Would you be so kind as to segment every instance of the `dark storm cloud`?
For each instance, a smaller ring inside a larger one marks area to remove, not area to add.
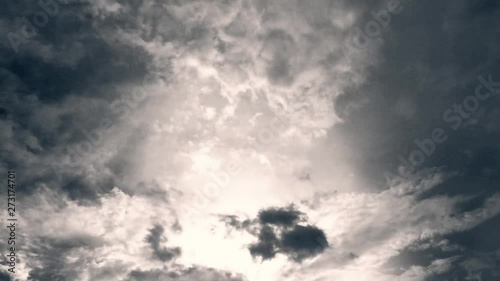
[[[500,251],[500,241],[495,233],[498,233],[500,230],[500,215],[499,215],[489,220],[484,222],[476,227],[464,232],[460,232],[451,234],[444,237],[452,243],[462,246],[466,249],[480,253],[486,253],[491,252]]]
[[[447,136],[446,142],[439,144],[416,170],[441,166],[443,171],[457,172],[457,176],[418,196],[417,201],[440,196],[466,196],[471,199],[455,206],[457,215],[483,207],[485,200],[500,189],[500,120],[491,114],[500,106],[500,100],[493,97],[479,104],[479,108],[462,118],[454,108],[454,104],[463,104],[465,98],[473,94],[478,84],[477,76],[492,76],[494,81],[500,81],[500,36],[500,2],[495,0],[405,1],[402,13],[394,17],[378,38],[384,40],[380,65],[369,69],[366,84],[359,88],[350,87],[335,102],[336,111],[345,121],[332,129],[332,135],[340,136],[356,152],[351,160],[361,184],[379,189],[387,188],[385,171],[397,172],[400,156],[407,159],[412,151],[419,148],[414,142],[430,138],[434,128],[442,128]],[[202,26],[186,27],[166,6],[177,6],[179,1],[151,1],[149,8],[142,7],[142,1],[122,0],[120,12],[104,16],[84,3],[60,6],[59,12],[27,42],[20,45],[16,54],[8,39],[0,40],[0,86],[11,95],[6,99],[0,97],[0,173],[8,169],[23,171],[18,183],[19,195],[35,192],[41,186],[60,190],[72,200],[85,204],[98,203],[101,195],[118,185],[126,194],[168,198],[155,184],[127,182],[126,176],[135,171],[128,158],[135,155],[137,142],[145,135],[137,131],[102,168],[106,171],[96,175],[80,169],[57,168],[67,147],[89,140],[85,133],[100,126],[99,122],[108,117],[110,103],[123,95],[120,85],[140,84],[152,62],[151,55],[136,45],[126,43],[114,37],[120,30],[131,31],[148,43],[157,38],[196,48],[195,39],[217,37],[219,53],[224,53],[229,45]],[[470,230],[418,242],[404,250],[386,265],[395,276],[414,266],[429,268],[436,259],[450,259],[450,269],[445,272],[431,273],[427,280],[500,280],[500,246],[498,236],[500,221],[498,216]],[[303,213],[290,207],[263,209],[254,220],[241,220],[235,216],[226,216],[221,220],[235,229],[249,231],[257,240],[247,248],[252,256],[268,260],[281,253],[296,262],[319,255],[329,246],[324,231],[307,223]],[[74,237],[66,239],[41,238],[28,252],[38,263],[29,273],[29,281],[76,280],[90,260],[78,255],[75,261],[68,257],[79,249],[100,247],[102,241],[91,237]],[[293,68],[294,38],[286,30],[276,29],[262,36],[267,45],[261,54],[266,55],[266,76],[271,84],[287,86],[296,81],[298,70]],[[196,267],[182,270],[133,270],[125,280],[242,280],[242,278],[212,269]],[[0,14],[0,30],[19,33],[23,23],[16,18],[25,17],[30,21],[34,13],[42,10],[36,1],[10,1],[3,5]],[[155,259],[170,261],[181,254],[181,248],[160,246],[165,229],[156,224],[145,239],[151,247]],[[249,32],[242,23],[245,19],[239,16],[226,28],[228,35],[239,38]],[[345,5],[358,6],[352,10],[367,10],[359,26],[374,18],[368,11],[372,5],[365,1],[349,1]],[[389,228],[363,234],[364,239],[376,241],[386,236]],[[260,7],[263,21],[272,21],[274,15],[261,0],[254,3]],[[320,28],[331,23],[313,14],[306,17],[315,27]],[[454,121],[446,120],[443,115],[449,108]],[[305,181],[312,179],[308,173],[298,177]],[[0,280],[12,279],[0,271]],[[458,130],[451,129],[456,122],[461,123]],[[114,125],[121,121],[114,116]]]
[[[437,274],[429,277],[426,281],[449,280],[469,280],[473,279],[486,280],[498,280],[500,277],[500,239],[494,234],[500,232],[500,216],[497,216],[468,231],[455,233],[445,236],[452,244],[458,245],[463,249],[458,255],[459,259],[454,263],[449,271],[441,274]]]
[[[141,79],[146,71],[146,67],[151,58],[143,49],[118,42],[110,42],[101,36],[98,19],[93,18],[92,10],[86,5],[61,5],[58,13],[43,27],[36,28],[36,36],[24,45],[20,45],[20,52],[14,55],[7,45],[1,51],[6,58],[1,65],[18,84],[10,86],[19,90],[18,94],[38,92],[37,96],[43,101],[59,101],[69,95],[97,96],[101,97],[116,93],[108,87],[117,83],[130,82]],[[13,31],[21,32],[23,26],[15,26],[16,17],[23,17],[30,19],[36,13],[44,10],[34,2],[12,2],[6,6],[10,14],[5,18],[12,23]],[[50,50],[44,53],[33,50],[40,45]]]
[[[445,259],[459,256],[463,251],[463,249],[457,245],[453,245],[448,240],[428,239],[424,240],[419,240],[413,243],[402,250],[397,255],[390,258],[383,267],[384,271],[388,272],[394,275],[400,275],[414,266],[429,267],[433,261],[440,259]]]
[[[101,128],[104,120],[116,127],[123,119],[110,107],[112,102],[125,97],[128,85],[142,85],[145,77],[150,73],[153,58],[145,50],[117,38],[119,31],[127,28],[124,22],[133,23],[131,16],[138,9],[136,0],[124,4],[132,6],[126,12],[114,17],[103,17],[88,3],[77,2],[69,4],[59,3],[58,8],[43,26],[35,27],[34,36],[18,46],[18,53],[13,49],[7,37],[0,41],[0,83],[3,87],[0,102],[0,125],[3,131],[0,137],[5,148],[0,154],[0,172],[8,168],[30,172],[19,179],[19,193],[32,193],[42,184],[50,188],[62,190],[73,200],[89,203],[96,202],[100,194],[107,193],[116,185],[133,191],[132,186],[125,186],[119,178],[128,167],[122,156],[109,166],[113,174],[105,173],[90,175],[80,167],[68,165],[68,158],[74,159],[74,146],[87,142],[95,130]],[[5,33],[23,34],[27,27],[26,20],[33,24],[33,16],[47,11],[36,1],[7,2],[0,13]],[[124,150],[134,150],[134,143],[132,139]],[[92,147],[94,154],[99,146]],[[129,155],[131,151],[120,151]]]
[[[472,105],[476,90],[482,84],[478,76],[500,83],[500,54],[498,50],[500,41],[500,5],[499,1],[479,0],[478,1],[404,2],[404,10],[398,16],[393,15],[389,24],[378,38],[385,42],[381,50],[384,62],[369,70],[368,83],[358,88],[350,87],[335,102],[336,111],[345,121],[332,129],[332,135],[339,136],[356,152],[351,159],[366,185],[385,190],[389,187],[384,175],[387,171],[398,175],[398,166],[404,165],[399,156],[408,160],[411,152],[420,149],[416,143],[432,138],[432,131],[439,127],[445,132],[447,140],[440,144],[435,143],[434,152],[424,154],[424,162],[415,168],[417,172],[427,168],[441,167],[442,171],[456,172],[456,176],[417,196],[418,201],[443,196],[469,196],[470,200],[459,203],[456,207],[457,215],[484,207],[486,199],[499,192],[500,182],[499,172],[500,139],[497,110],[500,105],[497,85],[488,100],[480,101],[476,110],[468,111],[465,102],[467,98]],[[434,237],[434,242],[422,241],[406,249],[389,261],[387,266],[397,275],[415,266],[423,266],[429,273],[432,262],[439,259],[452,259],[450,270],[442,273],[432,273],[428,280],[497,280],[499,241],[497,233],[500,229],[497,217],[466,232],[460,232],[444,237]],[[366,13],[365,23],[374,19],[370,13]],[[462,107],[466,114],[461,115],[458,107]],[[479,93],[489,92],[483,87]]]
[[[499,171],[500,168],[499,149],[492,147],[481,147],[481,141],[474,144],[475,148],[467,152],[460,158],[462,166],[455,168],[461,172],[458,176],[420,195],[418,199],[423,200],[434,196],[447,195],[469,195],[474,197],[472,199],[462,203],[457,206],[460,211],[464,212],[479,208],[484,204],[485,200],[495,193],[499,191],[500,176]],[[456,166],[456,163],[450,163],[449,166]]]
[[[150,234],[146,237],[146,241],[150,244],[153,251],[153,255],[159,260],[164,262],[169,261],[181,255],[181,249],[178,247],[169,247],[161,246],[161,242],[164,240],[163,235],[165,231],[164,227],[161,225],[156,225],[150,230]]]
[[[106,179],[108,180],[90,182],[85,176],[81,175],[72,175],[74,176],[67,177],[62,184],[61,189],[67,193],[70,200],[78,201],[83,204],[91,204],[99,199],[99,194],[108,193],[113,187],[113,183],[111,178]]]
[[[426,277],[424,281],[430,281],[453,280],[459,281],[478,280],[498,280],[500,277],[500,270],[498,270],[500,263],[496,254],[490,255],[478,255],[471,253],[466,257],[462,257],[451,260],[451,268],[443,272],[437,272]]]
[[[498,162],[500,136],[491,119],[500,101],[493,94],[487,101],[481,101],[477,110],[461,117],[454,110],[455,105],[462,106],[465,111],[464,100],[473,95],[481,82],[476,78],[480,75],[487,78],[490,73],[493,81],[500,81],[500,54],[495,50],[500,42],[495,34],[499,33],[499,4],[492,1],[458,2],[449,1],[440,3],[414,2],[406,6],[400,17],[393,17],[388,31],[383,37],[385,44],[382,50],[385,62],[371,72],[370,83],[359,89],[351,89],[336,101],[337,110],[347,121],[333,129],[348,140],[355,151],[364,151],[353,160],[369,186],[388,188],[384,175],[386,171],[397,173],[397,166],[402,164],[398,156],[408,159],[411,152],[419,148],[415,142],[430,139],[434,128],[443,128],[448,138],[443,144],[436,144],[434,152],[424,156],[425,160],[416,170],[440,166],[445,171],[458,172],[456,176],[418,196],[418,201],[438,196],[468,196],[472,199],[457,205],[457,213],[475,210],[482,207],[486,199],[499,191]],[[443,116],[447,111],[454,119],[453,123]],[[426,253],[427,259],[440,253]],[[464,258],[472,253],[466,251]]]
[[[221,216],[221,221],[225,222],[227,226],[239,230],[244,230],[257,237],[258,241],[248,246],[250,254],[254,257],[259,257],[263,260],[269,260],[274,258],[279,253],[285,255],[292,260],[299,263],[305,259],[313,257],[321,253],[329,246],[324,231],[314,226],[298,224],[306,222],[306,218],[305,214],[296,209],[294,205],[290,205],[286,207],[273,207],[265,209],[259,211],[256,219],[252,220],[247,219],[242,221],[236,216],[232,215]]]
[[[353,159],[368,184],[384,188],[387,184],[383,174],[387,171],[395,172],[399,164],[398,155],[407,159],[412,151],[418,148],[414,141],[430,138],[433,129],[442,128],[448,137],[445,143],[437,145],[435,152],[425,158],[425,162],[416,168],[443,166],[450,170],[465,169],[467,153],[477,154],[484,146],[498,150],[499,134],[484,129],[490,111],[499,105],[499,99],[491,98],[481,103],[479,109],[470,117],[462,119],[463,126],[456,131],[451,128],[456,123],[444,120],[443,115],[448,109],[452,110],[451,116],[458,117],[453,108],[454,104],[462,104],[465,98],[474,94],[479,82],[476,77],[492,75],[493,81],[500,81],[500,72],[498,66],[500,55],[495,49],[500,43],[498,36],[492,35],[500,32],[498,3],[490,1],[477,1],[466,4],[466,1],[447,1],[436,3],[414,1],[406,3],[403,11],[397,16],[393,16],[389,25],[380,38],[384,40],[382,51],[384,63],[370,70],[367,84],[359,88],[347,89],[346,94],[339,97],[335,102],[336,110],[346,121],[332,129],[348,141],[355,151],[364,151]],[[367,21],[373,19],[367,13]]]
[[[53,189],[79,204],[100,204],[102,196],[118,185],[128,194],[168,199],[167,194],[159,189],[157,184],[131,182],[125,177],[131,170],[129,157],[135,157],[137,143],[143,136],[144,131],[135,131],[131,137],[124,137],[122,146],[118,147],[115,154],[103,161],[86,162],[79,158],[76,165],[68,165],[68,157],[75,158],[70,149],[85,142],[92,142],[92,154],[98,159],[104,143],[118,133],[116,128],[126,121],[124,115],[111,108],[115,101],[130,98],[130,89],[135,85],[146,87],[145,77],[155,75],[154,79],[166,80],[169,70],[155,68],[152,56],[146,50],[123,38],[120,32],[136,28],[133,15],[140,7],[140,1],[129,1],[138,4],[113,18],[99,13],[91,3],[82,3],[60,4],[57,12],[49,17],[46,25],[36,28],[35,35],[14,48],[7,37],[8,33],[21,34],[26,27],[20,17],[33,22],[33,15],[45,12],[37,0],[4,3],[0,12],[0,30],[4,40],[0,40],[0,126],[0,140],[2,147],[0,154],[0,171],[15,170],[21,175],[16,179],[18,199],[45,189]],[[81,252],[93,251],[104,243],[97,238],[82,236],[65,238],[30,238],[30,246],[18,250],[28,255],[27,261],[28,281],[78,280],[94,258],[86,256]],[[181,254],[180,248],[160,247],[161,230],[157,228],[152,230],[149,240],[155,258],[165,262]],[[103,276],[107,280],[115,280],[114,272],[126,270],[115,264],[98,269],[94,276]],[[111,122],[116,131],[105,134],[95,145],[95,130],[102,127],[103,121]],[[88,167],[97,168],[98,172],[89,172]],[[165,60],[161,65],[169,65]]]
[[[450,264],[445,268],[428,273],[424,280],[429,281],[454,280],[458,281],[479,280],[497,280],[500,276],[500,272],[498,269],[500,263],[496,254],[483,254],[479,255],[474,253],[469,253],[466,255],[448,258],[446,262]]]
[[[476,227],[466,231],[443,235],[430,239],[418,240],[401,251],[395,256],[388,260],[383,269],[395,275],[399,275],[414,266],[419,266],[424,268],[428,268],[432,267],[432,263],[438,260],[450,260],[450,265],[448,271],[432,273],[429,269],[430,275],[424,280],[428,281],[441,280],[471,280],[471,278],[481,278],[478,280],[496,280],[500,275],[500,241],[494,233],[500,232],[500,215],[484,222]]]
[[[459,251],[444,251],[441,249],[430,249],[425,249],[414,251],[405,250],[397,256],[390,260],[391,264],[389,272],[395,275],[399,275],[413,266],[422,267],[426,274],[425,281],[430,281],[453,280],[459,281],[474,280],[497,280],[500,275],[498,268],[500,264],[498,257],[494,252],[490,253],[465,252]],[[441,261],[447,265],[440,268],[432,264],[437,261]]]

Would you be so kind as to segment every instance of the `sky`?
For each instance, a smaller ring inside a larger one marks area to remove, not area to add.
[[[4,2],[0,14],[0,170],[3,186],[0,195],[1,240],[0,281],[195,281],[348,281],[500,281],[500,2],[493,0],[414,1],[410,0],[116,0],[25,0]],[[14,173],[15,189],[7,180]],[[15,213],[8,209],[13,201]]]

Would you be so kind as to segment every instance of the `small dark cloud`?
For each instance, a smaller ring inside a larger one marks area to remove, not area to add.
[[[46,26],[37,28],[37,34],[27,42],[19,45],[19,52],[15,52],[7,39],[0,43],[0,119],[6,131],[11,133],[0,137],[2,144],[6,149],[0,155],[0,172],[4,172],[6,168],[29,171],[19,182],[19,193],[28,195],[37,191],[36,186],[42,185],[67,194],[70,199],[85,204],[97,204],[100,196],[109,192],[114,187],[133,189],[119,181],[127,182],[128,162],[126,156],[133,157],[133,147],[118,152],[117,160],[104,164],[94,158],[92,165],[108,165],[111,173],[102,172],[104,167],[95,168],[100,171],[91,175],[86,169],[90,164],[86,162],[88,155],[80,156],[67,149],[74,150],[90,140],[84,131],[91,133],[100,128],[101,121],[110,119],[114,127],[123,121],[110,106],[114,101],[127,98],[131,85],[142,85],[147,74],[161,72],[161,79],[166,78],[168,69],[153,70],[153,55],[143,48],[117,39],[119,31],[129,22],[128,29],[135,21],[128,21],[137,15],[121,14],[114,17],[101,17],[89,2],[75,1],[67,4],[60,3],[56,17],[50,17]],[[36,1],[7,2],[0,13],[8,31],[21,35],[21,18],[32,19],[34,14],[44,11]],[[103,146],[112,136],[107,134],[90,149],[92,155],[98,155]],[[140,1],[132,1],[136,4],[122,3],[129,13],[137,12],[141,5]],[[79,163],[75,165],[68,164],[69,158]],[[137,143],[132,139],[126,143]],[[115,36],[105,36],[112,32]],[[168,64],[165,59],[162,64]]]
[[[296,209],[294,205],[290,205],[286,207],[274,207],[261,210],[258,214],[256,219],[252,220],[247,219],[242,221],[237,216],[231,215],[221,216],[221,221],[225,222],[227,226],[240,230],[244,230],[257,237],[258,241],[247,246],[252,257],[259,257],[263,260],[270,260],[280,253],[287,256],[293,261],[299,263],[305,259],[313,257],[321,253],[329,246],[324,231],[315,226],[309,225],[300,225],[299,223],[306,221],[305,214]]]
[[[285,208],[271,208],[259,211],[258,218],[261,224],[269,224],[287,227],[291,226],[298,222],[304,214],[296,210],[295,210],[293,206],[290,206]]]
[[[280,250],[295,261],[299,262],[307,258],[313,257],[322,252],[328,245],[324,231],[314,226],[306,225],[308,226],[295,225],[293,229],[289,231],[286,231],[282,234],[280,244]]]
[[[174,224],[171,226],[171,230],[173,230],[175,232],[180,232],[182,231],[182,227],[178,220],[176,220]]]
[[[258,236],[259,242],[253,244],[248,248],[252,256],[260,256],[264,260],[270,259],[274,258],[277,252],[277,249],[279,245],[279,241],[276,235],[273,230],[270,226],[263,226]]]
[[[252,221],[248,219],[242,220],[240,220],[237,216],[233,215],[220,215],[221,221],[225,222],[228,226],[230,226],[239,230],[244,229],[248,229],[252,225]]]
[[[271,226],[264,225],[260,231],[258,238],[258,242],[250,245],[249,250],[253,257],[261,257],[264,261],[275,257],[278,252],[286,255],[295,262],[300,262],[305,259],[316,256],[322,252],[329,246],[324,232],[320,229],[314,226],[306,225],[308,226],[296,225],[290,230],[283,230],[279,238]]]
[[[178,247],[165,247],[160,245],[163,239],[163,235],[165,231],[164,227],[158,224],[150,230],[150,234],[146,237],[146,241],[150,244],[153,250],[153,255],[159,260],[164,262],[169,261],[177,257],[181,254],[181,249]]]

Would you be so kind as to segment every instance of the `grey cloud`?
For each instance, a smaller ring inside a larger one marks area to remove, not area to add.
[[[465,8],[453,1],[445,1],[440,3],[404,2],[404,9],[401,14],[393,17],[387,30],[381,37],[384,41],[384,46],[381,50],[385,63],[370,70],[369,83],[361,87],[350,86],[335,102],[336,111],[342,116],[345,122],[332,129],[332,135],[340,135],[342,139],[350,144],[350,149],[364,152],[353,156],[353,161],[357,170],[366,180],[366,184],[379,188],[386,188],[387,184],[383,176],[385,171],[395,171],[399,163],[398,156],[408,157],[409,153],[417,148],[414,141],[429,138],[433,128],[440,127],[446,131],[448,139],[445,143],[437,146],[435,152],[426,159],[419,169],[443,166],[452,171],[466,168],[466,156],[464,152],[468,150],[475,154],[485,147],[498,149],[498,134],[489,132],[480,128],[485,121],[479,113],[483,111],[487,114],[499,105],[495,98],[482,103],[477,113],[478,119],[476,124],[455,131],[450,128],[450,123],[443,120],[443,113],[454,104],[460,104],[466,96],[473,94],[478,83],[477,76],[491,74],[496,80],[500,79],[500,73],[496,63],[500,57],[493,49],[499,42],[498,38],[491,35],[498,33],[498,12],[498,5],[490,1],[479,1],[469,4],[470,8]],[[366,21],[370,20],[371,15],[367,14]],[[464,189],[472,190],[471,185]],[[403,108],[400,101],[405,101]],[[447,192],[453,192],[450,188]]]
[[[199,280],[216,281],[241,281],[246,280],[243,276],[236,274],[224,271],[217,270],[212,268],[208,268],[195,266],[196,267],[183,268],[175,270],[153,270],[147,271],[135,270],[131,271],[126,281],[159,281],[168,280],[191,281]]]
[[[9,273],[0,271],[0,280],[3,281],[13,281],[13,280],[10,275]]]
[[[287,227],[289,227],[297,223],[301,219],[304,214],[294,209],[293,205],[286,208],[272,208],[261,210],[258,214],[258,218],[261,224],[269,224]]]
[[[279,241],[273,229],[269,226],[264,225],[260,230],[258,237],[258,242],[249,246],[249,251],[252,256],[260,256],[264,260],[271,259],[275,257],[278,251]]]
[[[161,246],[161,242],[164,240],[163,235],[165,231],[164,226],[157,224],[150,230],[150,234],[146,237],[146,241],[150,244],[153,251],[153,255],[160,261],[165,262],[172,260],[181,255],[181,249],[178,247],[169,247]]]
[[[304,226],[300,225],[296,225],[291,229],[283,230],[278,237],[271,226],[263,225],[258,236],[258,242],[250,245],[249,248],[250,254],[255,257],[260,257],[264,260],[272,259],[279,253],[286,255],[292,260],[299,263],[305,259],[313,257],[322,253],[325,249],[329,247],[325,234],[322,230],[314,226],[308,225]]]
[[[126,186],[127,180],[122,178],[127,161],[123,161],[124,156],[120,156],[121,167],[109,162],[110,173],[90,174],[87,168],[89,163],[81,161],[77,167],[68,164],[68,159],[74,162],[75,156],[68,148],[89,141],[89,136],[106,120],[117,128],[122,122],[121,115],[111,108],[111,103],[117,99],[126,98],[129,85],[142,85],[143,79],[152,72],[153,58],[145,49],[119,39],[118,30],[125,30],[124,22],[130,20],[132,15],[121,15],[122,19],[99,15],[94,6],[90,3],[60,4],[58,13],[49,19],[47,25],[37,28],[37,34],[27,42],[19,46],[19,52],[15,53],[6,39],[0,45],[0,83],[8,95],[0,100],[0,125],[13,133],[3,137],[5,148],[0,155],[1,159],[0,170],[11,169],[32,171],[20,179],[18,191],[27,194],[34,193],[41,185],[63,191],[73,200],[86,204],[97,204],[99,196],[108,192],[116,185],[131,191],[136,183]],[[2,22],[10,32],[21,32],[23,26],[16,18],[25,17],[30,21],[35,13],[43,11],[38,2],[11,2],[2,9]],[[99,144],[91,148],[96,155],[103,144],[111,137],[108,133]],[[119,151],[131,156],[134,149],[133,145]],[[166,79],[168,69],[162,69],[162,79]],[[96,161],[97,166],[107,165]],[[115,27],[111,37],[108,32]],[[135,143],[132,139],[127,143]]]
[[[414,266],[427,267],[431,266],[432,262],[438,259],[444,259],[456,257],[461,255],[463,251],[461,248],[456,245],[450,245],[448,240],[440,240],[432,240],[416,241],[401,251],[396,255],[387,260],[385,264],[382,267],[384,271],[397,276],[402,274]]]
[[[252,220],[247,219],[242,221],[237,216],[231,215],[221,216],[221,220],[229,227],[239,230],[244,230],[257,237],[257,242],[250,244],[248,247],[250,254],[254,257],[259,257],[263,260],[270,260],[276,257],[277,254],[283,254],[293,261],[299,263],[305,259],[313,257],[322,253],[329,245],[324,231],[317,227],[308,224],[304,225],[299,224],[306,222],[306,217],[304,213],[299,211],[293,204],[286,207],[273,207],[261,210],[259,212],[256,219]]]
[[[294,42],[292,37],[283,30],[271,30],[266,36],[264,40],[262,52],[271,57],[265,59],[268,59],[267,74],[270,81],[274,83],[287,85],[294,81],[294,76],[293,72],[295,71],[292,67],[289,61],[293,55]]]
[[[500,272],[498,269],[499,264],[498,253],[494,254],[482,255],[471,254],[466,257],[462,257],[452,260],[450,268],[446,268],[443,272],[433,272],[427,275],[424,281],[453,280],[461,281],[474,280],[497,280],[500,276]]]
[[[463,232],[459,232],[448,235],[444,237],[451,242],[450,243],[459,245],[467,251],[477,253],[489,253],[497,251],[500,251],[500,241],[492,234],[497,233],[500,229],[500,215],[496,216],[469,230]]]
[[[291,257],[295,261],[299,262],[307,258],[313,257],[324,251],[328,246],[327,240],[324,231],[314,226],[306,225],[307,226],[296,225],[290,230],[286,230],[282,233],[280,246],[280,250]]]
[[[248,219],[242,220],[239,219],[238,216],[232,215],[221,215],[219,216],[222,222],[225,222],[228,226],[233,227],[239,230],[246,229],[247,231],[251,227],[253,222],[252,221]]]
[[[77,235],[72,237],[62,238],[42,237],[34,240],[31,246],[27,249],[28,263],[30,269],[28,279],[29,281],[78,280],[80,277],[82,266],[83,268],[88,261],[86,256],[79,256],[75,259],[69,259],[69,256],[81,249],[96,249],[104,244],[99,238],[85,235]]]
[[[66,166],[67,148],[89,140],[85,134],[100,126],[102,119],[110,119],[117,128],[123,121],[109,106],[113,100],[124,97],[127,87],[140,83],[159,58],[145,50],[144,45],[183,46],[183,51],[211,54],[214,49],[219,60],[213,67],[223,76],[247,81],[256,65],[253,50],[263,64],[263,78],[274,87],[287,88],[299,81],[301,72],[309,69],[309,59],[325,68],[332,70],[343,58],[334,47],[320,44],[323,37],[335,35],[349,39],[348,33],[331,22],[336,13],[353,12],[356,25],[361,26],[374,19],[370,11],[382,8],[387,1],[300,1],[292,8],[281,5],[287,1],[251,1],[244,3],[231,19],[214,29],[212,15],[197,11],[198,18],[186,18],[178,11],[187,2],[119,0],[120,9],[111,13],[99,5],[106,1],[61,5],[58,13],[15,53],[6,37],[0,41],[0,83],[7,94],[0,93],[0,175],[9,168],[24,173],[18,180],[18,193],[21,198],[37,193],[42,187],[60,191],[78,204],[97,205],[101,197],[116,186],[129,195],[163,199],[171,203],[169,196],[156,182],[129,180],[137,167],[132,162],[147,131],[128,127],[129,134],[110,133],[120,139],[116,149],[97,145],[93,153],[101,157],[100,148],[111,156],[74,167]],[[398,170],[400,155],[406,158],[417,148],[415,141],[430,138],[433,128],[443,128],[449,137],[417,169],[438,168],[445,172],[455,172],[457,176],[417,195],[415,204],[432,198],[449,197],[468,198],[459,203],[454,211],[457,216],[481,208],[486,199],[499,192],[500,176],[500,133],[495,115],[500,99],[493,98],[481,103],[479,109],[461,120],[460,130],[453,130],[442,114],[474,92],[478,76],[492,74],[494,81],[500,81],[500,36],[500,2],[492,0],[402,1],[405,10],[393,18],[379,37],[380,52],[364,56],[363,49],[358,52],[360,59],[380,61],[363,72],[365,84],[356,83],[356,72],[361,67],[351,60],[342,68],[353,68],[325,79],[348,81],[343,94],[334,99],[335,112],[344,120],[327,131],[326,140],[347,145],[332,148],[332,151],[348,151],[345,159],[334,157],[325,148],[317,164],[328,172],[340,162],[348,162],[361,186],[367,186],[377,192],[388,188],[383,172]],[[452,259],[450,271],[430,274],[427,280],[498,280],[498,238],[493,235],[499,231],[498,217],[470,230],[432,238],[436,241],[419,241],[387,263],[387,268],[397,275],[414,266],[430,269],[437,259]],[[328,247],[324,231],[307,223],[305,214],[291,207],[262,209],[255,219],[241,219],[235,216],[224,216],[220,219],[231,228],[247,231],[257,239],[248,247],[251,255],[268,261],[281,253],[296,262],[318,255]],[[102,242],[90,237],[73,237],[69,239],[40,239],[30,251],[32,259],[41,263],[29,272],[30,280],[76,280],[88,261],[82,256],[71,262],[67,257],[79,248],[98,248]],[[128,280],[200,279],[240,280],[225,273],[200,267],[180,270],[132,271]],[[0,31],[5,35],[9,32],[20,32],[22,24],[17,17],[31,18],[40,8],[36,1],[8,1],[0,12]],[[155,258],[161,261],[171,261],[181,254],[181,248],[160,246],[165,228],[156,224],[146,238]],[[272,113],[266,93],[260,91],[256,102],[238,101],[235,113],[251,116],[256,112]],[[392,227],[369,226],[354,240],[363,238],[368,246],[388,238]],[[206,96],[199,101],[221,111],[229,104],[225,97],[211,98]],[[246,53],[238,41],[254,34],[255,49]],[[162,80],[167,81],[177,65],[165,60]],[[289,27],[278,21],[284,15],[305,28]],[[308,172],[297,176],[306,184],[318,173]],[[207,3],[225,11],[238,0],[228,3]],[[319,194],[310,205],[315,209],[325,197]],[[250,22],[249,10],[259,15],[257,23]],[[173,174],[181,172],[176,163],[169,167]],[[209,91],[222,92],[220,87],[208,85]],[[239,126],[236,121],[228,120],[225,126]],[[107,267],[99,274],[110,277]],[[180,231],[180,222],[171,227]],[[134,36],[135,43],[123,36]],[[425,221],[427,217],[418,218],[414,221]],[[178,54],[161,54],[167,57]]]
[[[341,138],[354,151],[347,160],[353,163],[358,176],[363,179],[363,184],[377,190],[390,188],[383,176],[386,171],[397,173],[397,167],[402,164],[398,159],[399,155],[407,158],[412,151],[418,148],[414,141],[430,138],[432,130],[439,127],[446,131],[448,138],[444,143],[436,145],[435,152],[425,158],[425,162],[417,167],[417,171],[440,166],[443,171],[455,172],[456,176],[418,195],[416,203],[435,198],[465,196],[470,199],[457,204],[455,208],[456,216],[482,208],[487,199],[499,192],[498,163],[500,134],[493,129],[498,99],[493,97],[481,103],[478,110],[462,120],[462,126],[457,130],[453,130],[443,117],[445,111],[453,108],[454,104],[461,104],[467,96],[473,95],[479,82],[476,77],[492,75],[494,81],[500,81],[499,53],[493,50],[500,42],[493,34],[498,33],[500,6],[494,1],[490,1],[423,3],[425,2],[405,2],[405,10],[397,17],[393,17],[388,30],[382,36],[384,43],[382,50],[385,63],[370,70],[369,83],[361,87],[351,87],[335,100],[336,111],[345,122],[333,128],[330,133]],[[468,231],[435,237],[437,242],[420,241],[415,249],[406,248],[387,262],[383,269],[394,275],[400,275],[414,268],[420,268],[429,275],[424,280],[498,280],[498,238],[490,234],[498,232],[498,219],[492,219]],[[376,241],[388,235],[382,229],[374,231],[368,230],[358,238],[368,241]],[[448,272],[433,272],[434,261],[451,259]],[[450,244],[444,245],[439,243],[446,240]],[[423,246],[430,243],[433,247]]]
[[[65,177],[61,189],[68,194],[69,199],[77,201],[82,204],[88,205],[97,203],[100,195],[109,192],[113,187],[113,180],[110,178],[105,179],[96,181],[89,179],[83,175],[73,175]]]
[[[469,230],[445,235],[431,239],[418,240],[401,251],[395,256],[388,260],[383,269],[394,275],[400,275],[415,266],[425,268],[430,268],[435,260],[451,260],[449,269],[444,272],[434,272],[430,271],[425,281],[444,280],[472,280],[476,279],[483,280],[496,280],[500,275],[498,268],[500,264],[500,243],[492,233],[497,233],[500,229],[500,216],[497,216]]]
[[[324,231],[314,226],[308,225],[296,225],[291,229],[277,230],[278,235],[271,226],[263,225],[258,236],[258,242],[252,244],[248,247],[251,255],[254,257],[260,257],[264,260],[273,259],[279,252],[295,262],[299,263],[306,259],[311,258],[320,254],[327,248],[329,247]]]

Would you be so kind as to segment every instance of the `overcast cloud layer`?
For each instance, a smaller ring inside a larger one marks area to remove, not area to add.
[[[1,240],[0,281],[162,281],[166,280],[297,281],[347,280],[368,281],[500,281],[500,1],[491,0],[414,1],[410,0],[203,0],[105,0],[85,1],[56,0],[24,1],[3,2],[0,18],[0,180],[7,184],[7,171],[16,171],[16,273],[8,271],[7,186],[0,193]]]

